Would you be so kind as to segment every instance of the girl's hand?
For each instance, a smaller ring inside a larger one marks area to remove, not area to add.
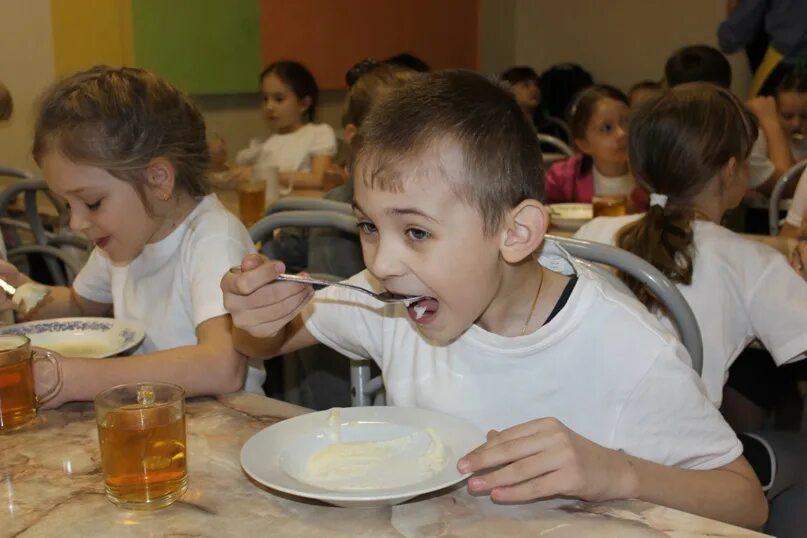
[[[0,261],[0,277],[13,286],[18,287],[28,282],[32,282],[32,279],[26,275],[18,271],[15,266],[5,261]],[[16,308],[11,299],[5,292],[0,292],[0,311],[13,310]]]
[[[803,239],[800,239],[793,250],[790,257],[790,264],[794,269],[802,278],[807,279],[807,240]]]
[[[778,115],[776,103],[772,96],[761,96],[750,99],[747,103],[747,106],[750,111],[756,115],[761,124],[769,121],[778,122]]]
[[[51,391],[57,383],[57,371],[53,364],[47,361],[39,360],[34,363],[33,368],[35,387],[35,391],[37,395],[42,395]],[[34,353],[41,354],[47,352],[60,364],[60,368],[62,372],[62,381],[56,395],[40,407],[43,409],[49,409],[58,407],[65,403],[69,400],[68,396],[63,384],[65,370],[67,361],[59,353],[41,348],[33,347]]]
[[[255,337],[262,338],[275,336],[288,322],[292,320],[312,297],[314,292],[312,286],[289,282],[275,282],[277,275],[284,271],[286,266],[281,262],[268,260],[264,257],[256,255],[249,255],[241,263],[241,273],[228,272],[222,279],[221,288],[224,294],[224,306],[230,312],[234,326],[243,330]]]
[[[236,183],[248,180],[252,178],[252,167],[246,166],[233,166],[229,171],[226,177],[226,181],[232,183]]]
[[[472,492],[489,492],[493,501],[520,502],[557,496],[570,496],[589,501],[602,501],[635,496],[638,479],[628,457],[623,453],[603,447],[575,433],[555,418],[542,418],[518,425],[501,432],[489,431],[487,442],[458,461],[458,471],[480,473],[468,480],[468,489]]]

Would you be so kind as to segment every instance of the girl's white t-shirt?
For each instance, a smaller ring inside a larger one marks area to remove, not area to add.
[[[627,173],[621,176],[606,176],[599,171],[595,165],[592,169],[594,184],[594,195],[601,196],[608,196],[623,195],[629,198],[636,186],[635,180],[631,174]]]
[[[564,307],[550,322],[529,335],[514,337],[499,336],[474,325],[448,345],[435,345],[420,335],[401,305],[384,305],[361,293],[334,287],[320,290],[302,312],[306,328],[319,341],[353,359],[372,359],[381,367],[388,400],[391,405],[429,409],[464,418],[483,430],[500,430],[538,418],[555,417],[572,430],[598,444],[659,463],[695,469],[712,469],[733,462],[743,451],[735,435],[705,395],[682,344],[630,295],[618,290],[600,276],[573,263],[566,253],[552,245],[544,248],[539,262],[552,270],[577,273],[579,278]],[[366,270],[350,279],[351,284],[378,288]],[[463,279],[462,268],[453,267],[458,279]]]
[[[702,378],[709,397],[716,406],[720,406],[729,368],[740,353],[757,337],[762,342],[779,366],[800,359],[807,350],[807,284],[789,265],[785,257],[773,248],[745,238],[723,227],[710,222],[697,220],[693,223],[694,243],[694,265],[691,285],[676,285],[692,309],[701,331],[704,353]],[[618,231],[625,225],[638,219],[642,214],[622,217],[602,217],[594,219],[579,229],[574,237],[613,245]],[[659,317],[667,327],[675,330],[672,321],[659,312]]]
[[[238,165],[261,167],[261,166],[275,166],[281,172],[289,172],[298,171],[307,172],[311,170],[312,156],[317,155],[324,155],[333,156],[336,152],[336,140],[333,129],[329,125],[308,123],[293,132],[284,134],[274,134],[263,142],[256,140],[251,141],[249,146],[238,153],[235,160]]]
[[[145,327],[145,339],[136,354],[149,353],[197,343],[196,327],[205,321],[228,313],[224,307],[220,281],[229,268],[240,264],[245,255],[255,252],[255,246],[243,224],[219,202],[215,194],[204,197],[180,225],[165,238],[155,243],[146,245],[140,255],[128,263],[120,264],[113,262],[103,250],[96,247],[73,283],[73,287],[80,296],[99,303],[112,304],[115,318],[136,321]],[[262,363],[256,361],[248,370],[247,387],[254,392],[263,393],[261,386],[265,377]]]

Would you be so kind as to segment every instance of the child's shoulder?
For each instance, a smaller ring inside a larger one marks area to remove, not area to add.
[[[215,195],[206,195],[187,218],[186,244],[188,239],[197,240],[212,236],[229,236],[241,241],[249,238],[248,231],[236,216],[225,208]]]
[[[549,166],[546,173],[547,179],[554,177],[572,177],[578,174],[581,166],[582,160],[584,156],[581,154],[577,154],[563,160],[555,162]]]

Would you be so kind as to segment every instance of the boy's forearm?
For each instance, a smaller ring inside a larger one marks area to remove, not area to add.
[[[269,337],[257,337],[250,335],[247,331],[234,327],[233,330],[233,344],[235,349],[247,357],[268,359],[278,355],[281,348],[286,339],[286,334],[288,329],[288,325],[282,328],[276,335]]]
[[[778,179],[793,166],[795,162],[790,147],[788,137],[778,121],[762,121],[760,124],[765,134],[767,140],[768,152],[768,157],[773,164],[775,169],[773,177],[758,189],[768,195]],[[794,183],[793,188],[795,188],[795,181]]]
[[[742,458],[722,468],[711,470],[697,470],[683,469],[661,465],[637,458],[626,456],[635,472],[634,492],[632,496],[647,501],[747,528],[759,529],[767,519],[767,503],[761,487],[747,462]]]

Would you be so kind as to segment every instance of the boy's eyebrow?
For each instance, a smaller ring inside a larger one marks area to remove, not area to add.
[[[387,213],[398,216],[401,215],[411,215],[420,216],[435,223],[439,222],[436,219],[418,209],[414,208],[391,208],[386,210]],[[358,203],[354,200],[351,205],[354,209],[366,215],[366,212],[360,207]]]

